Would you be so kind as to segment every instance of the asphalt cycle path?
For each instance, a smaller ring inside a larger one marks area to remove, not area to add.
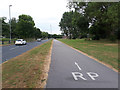
[[[51,60],[50,70],[48,74],[48,78],[46,88],[111,88],[107,90],[111,90],[113,88],[118,88],[118,73],[109,68],[102,64],[90,58],[71,48],[65,44],[57,40],[53,40],[53,44]]]

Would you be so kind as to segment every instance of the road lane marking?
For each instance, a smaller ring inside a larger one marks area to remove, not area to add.
[[[81,72],[81,70],[82,70],[78,64],[78,63],[75,62],[75,64]]]
[[[26,46],[17,46],[8,50],[13,50],[13,49],[25,47]]]
[[[19,47],[15,47],[10,49],[8,50],[12,50],[17,48]]]

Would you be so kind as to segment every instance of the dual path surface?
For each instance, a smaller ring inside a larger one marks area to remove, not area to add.
[[[53,42],[52,54],[51,61],[50,70],[48,74],[48,78],[46,88],[114,88],[118,88],[118,73],[113,71],[113,70],[105,66],[90,58],[82,54],[71,48],[59,41],[55,40]],[[43,40],[40,42],[33,42],[26,44],[28,45],[21,46],[17,46],[13,45],[9,46],[3,46],[2,49],[2,62],[6,62],[5,61],[17,56],[39,45],[48,41],[49,40]],[[106,90],[110,90],[112,89],[108,89]],[[82,89],[78,89],[80,90]],[[83,89],[85,90],[87,89]]]
[[[46,88],[114,88],[118,88],[118,73],[107,67],[88,57],[84,55],[69,47],[61,42],[57,40],[54,40],[53,43],[52,54],[51,61],[50,70],[48,74],[48,78]],[[108,89],[110,90],[112,89]]]

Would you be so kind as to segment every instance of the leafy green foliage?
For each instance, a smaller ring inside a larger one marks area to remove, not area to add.
[[[11,34],[12,38],[13,38],[17,37],[16,30],[17,21],[16,18],[12,18],[11,21]]]
[[[42,36],[42,33],[39,28],[36,28],[35,26],[34,31],[34,35],[36,39],[39,38],[43,37]]]
[[[9,28],[9,24],[4,21],[8,18],[4,17],[2,17],[2,35],[6,37],[9,37],[9,32],[10,34]]]
[[[19,37],[20,38],[28,38],[33,37],[34,30],[33,32],[34,28],[34,26],[35,24],[31,16],[27,15],[20,15],[19,18],[19,20],[17,24],[16,29],[17,34]]]
[[[55,38],[59,39],[57,38],[62,38],[62,35],[53,34],[52,37],[53,38],[57,39]]]
[[[42,38],[47,38],[48,37],[48,33],[46,32],[42,32]]]
[[[25,38],[23,39],[33,38],[37,39],[38,38],[47,38],[48,37],[48,33],[46,32],[42,32],[39,28],[35,27],[35,24],[33,18],[31,16],[22,14],[23,15],[19,15],[19,19],[17,21],[16,18],[12,18],[11,21],[11,34],[12,38]],[[6,17],[2,17],[2,35],[8,38],[10,37],[10,31],[9,27],[10,23],[6,23],[6,19],[8,19]]]
[[[87,33],[88,25],[89,27],[88,21],[83,15],[77,12],[76,12],[70,11],[72,12],[66,12],[64,13],[62,18],[59,24],[60,28],[61,26],[61,30],[67,37],[68,35],[70,39],[73,38],[74,39],[78,38],[82,35]]]
[[[94,34],[93,32],[92,34],[99,37],[100,38],[112,38],[110,37],[114,38],[113,37],[115,38],[116,36],[115,32],[119,32],[117,31],[118,29],[118,3],[112,3],[108,2],[110,3],[106,2],[99,3],[93,2],[95,3],[91,2],[93,3],[88,3],[88,7],[87,5],[86,12],[88,18],[89,16],[89,19],[90,23],[94,24],[92,26],[94,27],[90,27],[94,30]]]
[[[60,23],[61,30],[62,30],[64,34],[71,32],[73,32],[73,36],[72,34],[73,38],[75,33],[77,33],[78,34],[74,36],[80,37],[78,36],[80,35],[81,37],[83,33],[84,37],[85,35],[90,34],[91,37],[96,40],[108,38],[107,39],[113,40],[120,39],[120,34],[119,36],[120,31],[120,27],[119,22],[120,22],[119,18],[118,18],[120,14],[119,10],[118,10],[120,6],[120,2],[74,2],[74,0],[70,0],[68,3],[67,7],[71,10],[70,11],[72,10],[73,17],[72,17],[69,15],[68,15],[65,17],[64,18],[65,13],[64,13]],[[66,21],[66,24],[64,24],[65,18],[67,19],[69,18],[67,17],[72,18],[72,22],[69,21],[69,22]],[[68,23],[69,23],[72,25],[72,29],[68,28],[66,29]],[[68,12],[66,13],[70,13],[72,12]],[[77,30],[78,28],[79,32]],[[89,21],[89,25],[88,23]]]

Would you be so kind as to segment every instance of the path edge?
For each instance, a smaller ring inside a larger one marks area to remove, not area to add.
[[[60,42],[62,43],[73,49],[78,52],[94,60],[101,64],[102,64],[116,72],[119,73],[117,69],[113,68],[114,67],[110,65],[101,61],[94,57],[89,55],[88,54],[81,51],[77,49],[76,49],[69,45],[61,41]],[[58,41],[59,41],[59,40],[58,39]]]

